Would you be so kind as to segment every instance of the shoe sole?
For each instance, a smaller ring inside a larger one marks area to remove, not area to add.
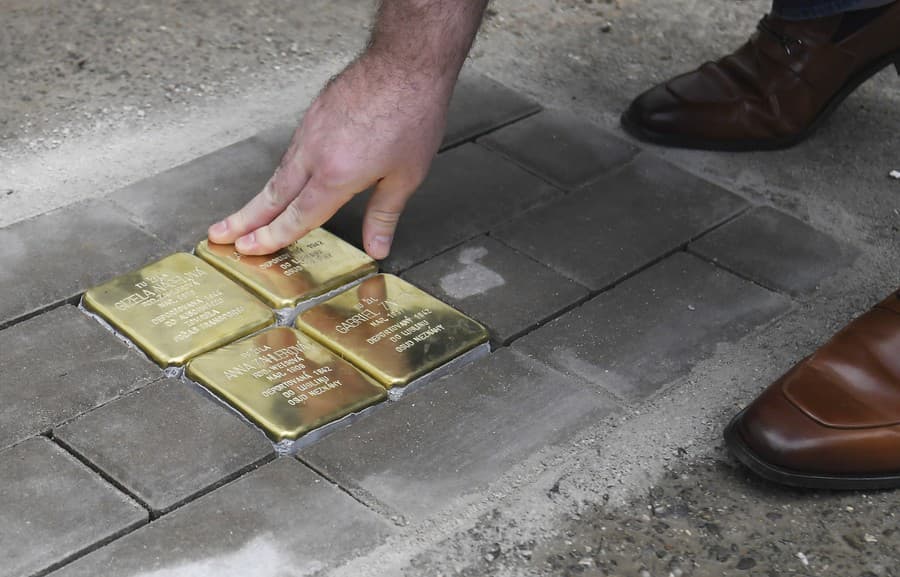
[[[724,432],[724,438],[727,446],[734,456],[744,465],[759,476],[776,483],[796,487],[814,489],[837,490],[867,490],[890,489],[900,487],[900,473],[896,474],[867,476],[811,474],[791,470],[768,463],[759,457],[744,441],[737,429],[737,425],[744,414],[743,410],[729,423]]]
[[[790,148],[809,138],[852,92],[873,76],[893,64],[900,75],[900,50],[881,58],[849,79],[816,117],[810,125],[797,134],[765,140],[723,141],[697,139],[653,131],[644,127],[638,122],[631,118],[630,109],[623,113],[620,119],[621,125],[626,132],[639,140],[668,147],[731,152],[742,152],[776,150]]]

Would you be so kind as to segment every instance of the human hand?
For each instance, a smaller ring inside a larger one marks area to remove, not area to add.
[[[216,243],[235,243],[238,252],[251,255],[272,253],[296,240],[327,221],[338,209],[356,194],[374,185],[375,189],[366,209],[363,225],[363,244],[367,253],[375,259],[384,259],[389,253],[397,223],[408,199],[422,182],[439,147],[445,126],[452,83],[426,76],[405,73],[377,57],[364,55],[328,84],[306,113],[279,167],[260,193],[237,212],[209,228],[209,241]]]

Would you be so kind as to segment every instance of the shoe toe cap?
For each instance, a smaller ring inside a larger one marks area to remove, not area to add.
[[[679,113],[680,109],[678,99],[663,85],[658,85],[643,93],[633,100],[625,114],[627,123],[644,131],[669,134],[684,132],[679,127]]]
[[[841,428],[827,426],[818,421],[792,403],[781,388],[783,379],[770,387],[746,409],[736,424],[736,429],[742,440],[756,457],[769,465],[792,472],[814,475],[864,475],[900,472],[900,431],[895,427]]]

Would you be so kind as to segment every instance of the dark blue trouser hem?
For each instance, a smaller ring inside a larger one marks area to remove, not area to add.
[[[789,20],[801,20],[825,17],[846,12],[877,7],[893,3],[896,0],[811,0],[807,1],[791,0],[773,0],[772,15]]]

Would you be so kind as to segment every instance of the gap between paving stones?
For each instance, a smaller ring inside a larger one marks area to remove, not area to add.
[[[40,431],[31,436],[4,447],[0,450],[6,450],[16,446],[32,438],[39,436],[44,437],[58,444],[53,435],[53,430],[76,420],[81,417],[118,400],[132,395],[138,393],[143,387],[126,392],[125,394],[112,398],[85,411],[52,425],[47,428]],[[159,378],[150,381],[144,386],[150,386],[164,379],[164,375],[160,374]],[[71,452],[67,448],[66,452]]]
[[[278,457],[274,452],[226,476],[189,497],[178,502],[164,511],[156,512],[142,499],[92,461],[62,439],[56,438],[54,430],[62,427],[106,406],[125,398],[140,394],[144,387],[127,392],[123,395],[109,400],[87,411],[56,424],[38,435],[46,438],[58,446],[118,490],[139,504],[148,512],[150,522],[175,510],[186,504],[238,479]],[[255,432],[264,435],[262,431],[242,414],[201,386],[191,381],[178,381],[199,390],[208,401],[217,403],[238,415],[243,422],[252,426]],[[150,382],[146,386],[151,386],[166,379],[161,373],[159,378]],[[28,440],[12,445],[5,450]]]
[[[290,457],[281,457],[295,459],[331,484],[340,491],[344,493],[363,506],[385,518],[394,525],[398,527],[402,527],[406,526],[406,522],[403,516],[386,505],[382,503],[373,495],[364,489],[356,486],[350,487],[343,485],[325,472],[322,468],[316,466],[298,454]],[[387,400],[384,404],[392,402]]]
[[[577,282],[591,291],[591,298],[604,292],[680,251],[687,251],[690,244],[710,232],[735,220],[754,208],[754,204],[750,200],[726,187],[715,184],[701,177],[685,172],[699,182],[705,182],[742,202],[745,206],[713,223],[707,228],[696,232],[651,260],[623,273],[606,284],[593,289],[575,278],[576,274],[564,270],[549,257],[546,262],[535,256],[533,259],[564,277]],[[520,213],[506,222],[515,225],[515,221],[521,222],[538,216],[540,211],[559,202],[564,204],[563,199],[596,185],[601,181],[614,179],[621,173],[628,171],[640,158],[648,158],[680,172],[680,167],[669,162],[651,152],[645,150],[635,155],[626,163],[600,175],[585,184],[563,194],[559,197],[549,199]],[[512,245],[515,239],[504,240],[505,232],[499,224],[495,230],[489,231],[488,235],[520,254],[526,254]]]
[[[520,251],[504,242],[493,234],[493,231],[529,213],[538,211],[558,200],[559,196],[550,196],[539,200],[533,205],[523,211],[500,220],[488,230],[474,234],[461,240],[446,248],[396,269],[392,274],[401,276],[411,269],[437,257],[453,251],[465,244],[486,235],[503,244],[515,252],[541,265],[552,269],[580,286],[584,286],[578,280],[570,278],[550,265],[539,260],[532,256]],[[481,146],[492,153],[497,154],[521,169],[537,178],[542,182],[557,189],[563,197],[584,186],[588,186],[597,181],[610,176],[628,167],[644,149],[635,147],[634,152],[629,159],[622,164],[598,175],[581,185],[573,189],[566,189],[560,188],[526,165],[515,160],[501,151],[483,146],[474,140],[464,141],[440,151],[450,150],[464,144],[471,143]],[[479,135],[481,137],[491,133],[498,129],[537,114],[543,110],[538,110],[531,114],[508,123],[496,129],[492,129]],[[595,291],[588,299],[614,286],[613,284],[601,290]],[[683,249],[696,238],[689,240],[683,247],[674,249],[672,253]],[[732,219],[728,219],[712,228],[712,230]],[[722,187],[733,194],[743,197],[726,188]],[[661,260],[672,254],[670,253],[657,260]],[[702,176],[694,175],[702,180]],[[741,211],[735,218],[745,211]],[[606,130],[598,127],[598,130]],[[745,209],[749,210],[752,206]]]
[[[52,303],[20,316],[4,321],[0,321],[0,331],[1,331],[49,312],[66,305],[70,305],[77,306],[83,292],[75,296]]]
[[[151,507],[141,498],[121,483],[90,460],[61,439],[56,438],[52,430],[42,436],[44,436],[59,447],[120,492],[126,495],[140,505],[148,514],[151,521],[154,517],[154,513]]]
[[[508,130],[495,130],[477,139],[478,143],[528,172],[566,193],[589,185],[595,181],[618,170],[629,163],[644,150],[636,143],[575,115],[571,112],[558,109],[544,109]],[[547,132],[551,133],[548,150],[542,150],[541,154],[533,154],[528,145],[535,141],[535,132],[544,136]],[[560,173],[585,172],[585,164],[594,176],[580,175],[580,179],[566,182]],[[505,132],[515,131],[518,127],[520,134],[512,136],[511,140],[504,140]],[[557,132],[561,133],[560,142],[555,144]],[[567,158],[562,162],[566,166],[560,167],[560,159],[563,155]]]
[[[503,122],[491,128],[485,129],[463,140],[440,146],[439,153],[447,152],[468,143],[474,143],[479,139],[495,131],[531,117],[545,110],[537,103],[535,109],[523,115]]]
[[[132,527],[124,529],[91,545],[84,549],[52,564],[46,568],[33,574],[28,577],[44,577],[74,562],[83,557],[108,545],[120,539],[149,524],[149,521],[144,521]]]
[[[218,489],[277,458],[277,455],[273,452],[249,464],[234,472],[228,474],[216,482],[177,502],[161,511],[156,511],[145,501],[119,481],[117,480],[63,439],[55,437],[51,432],[47,437],[118,489],[134,500],[147,510],[151,521],[170,513],[186,504]]]
[[[693,239],[683,245],[675,248],[660,257],[609,285],[595,291],[589,291],[588,295],[554,313],[535,325],[526,330],[522,331],[510,339],[505,344],[497,345],[497,349],[511,346],[517,341],[538,329],[574,310],[583,306],[598,296],[612,290],[641,273],[657,265],[676,254],[681,253],[697,256],[687,250],[688,245]],[[749,279],[745,279],[742,275],[734,274],[738,277],[766,290],[779,294],[784,294],[776,290],[771,289]],[[700,259],[729,273],[733,272],[707,259]],[[503,243],[507,247],[514,251],[514,248]],[[560,271],[553,269],[557,273],[563,275]],[[702,237],[707,231],[697,237]],[[494,240],[502,242],[499,238]],[[784,295],[790,299],[790,295]]]

